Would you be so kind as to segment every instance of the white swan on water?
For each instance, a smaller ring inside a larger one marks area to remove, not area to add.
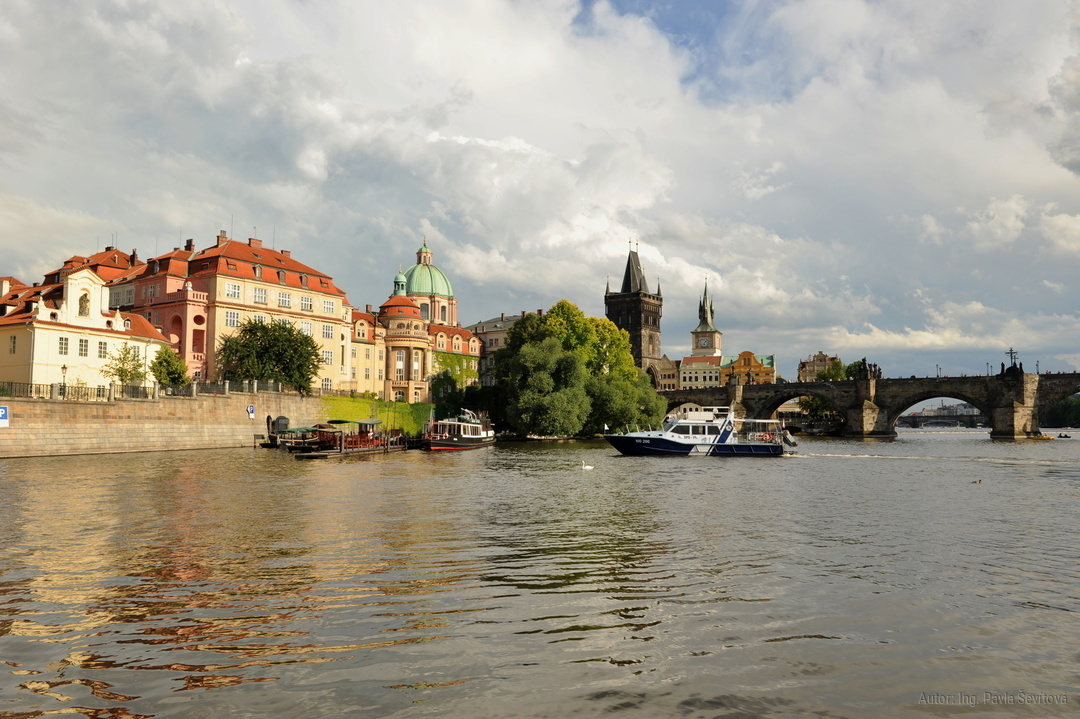
[[[581,468],[584,470],[590,470],[594,468],[594,467],[590,465],[586,465],[584,460],[582,460],[581,464]]]

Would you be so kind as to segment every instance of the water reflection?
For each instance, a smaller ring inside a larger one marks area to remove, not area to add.
[[[303,463],[274,452],[238,451],[111,458],[6,461],[0,469],[0,716],[36,717],[60,711],[93,717],[240,716],[497,716],[509,700],[519,715],[627,715],[882,716],[926,713],[919,692],[993,688],[1073,692],[1076,654],[1066,638],[1080,630],[1074,543],[1076,458],[988,443],[992,451],[923,442],[907,452],[901,440],[872,446],[803,442],[804,455],[788,460],[715,463],[667,458],[625,460],[600,445],[515,445],[445,457],[416,452],[328,465]],[[597,469],[580,472],[582,457]]]

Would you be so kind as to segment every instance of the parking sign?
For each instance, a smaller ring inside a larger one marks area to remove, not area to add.
[[[7,428],[9,425],[9,410],[8,406],[0,406],[0,428]]]

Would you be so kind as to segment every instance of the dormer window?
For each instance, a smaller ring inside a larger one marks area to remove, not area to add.
[[[131,328],[131,322],[129,319],[125,319],[124,322],[124,329],[126,330],[130,330]]]
[[[258,265],[253,265],[253,271],[255,278],[262,279],[262,268]]]
[[[277,272],[277,276],[279,283],[285,284],[286,280],[286,273],[283,271],[278,270],[280,271]]]

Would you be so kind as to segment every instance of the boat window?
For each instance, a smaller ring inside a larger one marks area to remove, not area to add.
[[[720,435],[720,427],[715,425],[711,425],[707,426],[708,435]]]
[[[680,434],[690,434],[690,427],[686,425],[677,425],[672,429],[673,433]]]

